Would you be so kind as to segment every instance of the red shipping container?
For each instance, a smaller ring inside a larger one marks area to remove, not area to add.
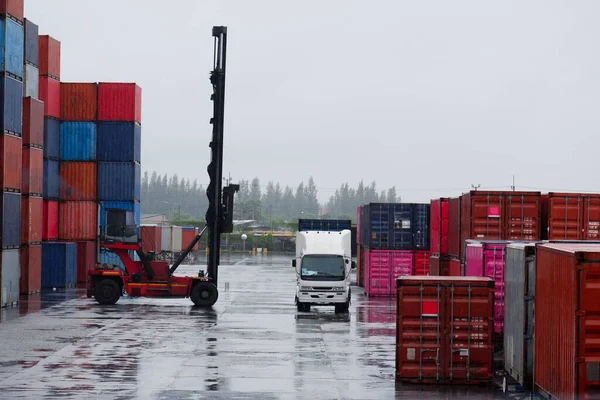
[[[44,102],[44,116],[52,117],[58,119],[60,118],[60,82],[50,77],[39,77],[39,92],[40,100]]]
[[[40,35],[38,39],[38,51],[39,73],[40,77],[48,76],[58,80],[60,79],[61,55],[61,43],[57,40],[47,35]],[[40,96],[41,94],[41,78],[40,80]]]
[[[41,243],[43,236],[42,234],[43,230],[43,216],[44,202],[41,197],[25,196],[21,196],[21,243],[24,244]]]
[[[23,98],[23,116],[22,139],[24,146],[33,146],[43,148],[44,140],[44,104],[42,101],[29,97]]]
[[[442,254],[448,254],[448,234],[449,228],[448,199],[446,198],[431,200],[430,215],[430,249],[433,253]]]
[[[475,384],[488,383],[494,380],[493,365],[494,336],[493,327],[494,283],[490,278],[440,277],[401,277],[397,282],[396,380],[406,382],[440,384]]]
[[[461,252],[461,197],[451,198],[448,201],[448,251],[449,255],[460,258]]]
[[[161,230],[162,232],[161,226],[155,225],[141,225],[140,228],[140,236],[142,244],[142,249],[145,254],[151,251],[155,252],[157,254],[161,252],[162,241]]]
[[[22,147],[22,181],[21,186],[22,194],[27,195],[37,195],[42,196],[43,188],[43,150],[39,148],[27,147]]]
[[[549,240],[600,240],[599,230],[600,228],[600,194],[568,193],[552,193],[542,196],[543,238]]]
[[[92,201],[66,201],[59,204],[59,239],[64,240],[95,240],[97,236],[97,204]]]
[[[61,104],[60,108],[61,120],[68,121],[95,121],[97,118],[97,83],[61,83]]]
[[[8,14],[16,20],[22,22],[23,22],[24,18],[24,0],[0,0],[0,14],[4,15]]]
[[[22,141],[20,137],[6,134],[0,134],[0,168],[2,172],[0,174],[0,187],[5,190],[21,192],[21,187],[22,155]]]
[[[59,211],[59,206],[58,201],[48,200],[43,200],[43,221],[42,240],[47,241],[57,240],[59,235],[59,217],[58,219]]]
[[[77,283],[83,283],[87,282],[87,275],[89,270],[95,269],[97,248],[96,245],[96,241],[81,241],[76,243],[77,245]]]
[[[414,276],[425,276],[430,275],[430,257],[431,253],[428,251],[417,250],[419,251],[414,251]]]
[[[141,88],[134,83],[99,83],[98,90],[98,121],[114,121],[137,122],[141,124]]]
[[[461,260],[457,259],[458,258],[451,257],[449,261],[449,263],[448,276],[452,276],[457,277],[464,276],[463,267],[461,263]]]
[[[363,262],[363,249],[359,246],[358,245],[356,264],[355,277],[356,285],[360,287],[363,287],[364,277],[364,268],[362,264]]]
[[[60,199],[70,201],[91,201],[97,199],[97,164],[93,162],[60,162],[59,172],[60,178]]]
[[[535,289],[534,307],[535,311],[534,376],[535,389],[547,397],[566,399],[596,398],[600,392],[600,343],[599,338],[600,312],[600,244],[536,244]]]
[[[42,254],[42,249],[41,245],[34,245],[30,246],[25,246],[20,248],[20,269],[21,273],[20,278],[20,293],[25,294],[38,293],[41,289],[41,276]]]
[[[364,264],[365,268],[364,273],[364,290],[366,295],[371,296],[395,296],[395,279],[401,276],[414,274],[414,251],[408,250],[368,250],[364,253],[365,257]]]
[[[191,243],[194,238],[198,233],[198,228],[192,228],[194,229],[186,228],[188,229],[184,228],[182,230],[182,245],[184,249]],[[199,243],[196,243],[192,250],[196,252],[199,248]]]

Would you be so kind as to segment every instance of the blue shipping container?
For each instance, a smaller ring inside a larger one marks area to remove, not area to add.
[[[140,200],[141,184],[141,169],[140,164],[136,163],[114,162],[100,162],[98,165],[98,196],[100,201],[120,201],[131,202]]]
[[[44,159],[43,164],[43,199],[58,199],[59,197],[60,184],[59,165],[59,161],[55,160]]]
[[[397,250],[413,250],[414,245],[413,240],[414,227],[413,220],[413,205],[404,203],[372,203],[362,207],[361,230],[361,244],[372,249]]]
[[[28,63],[38,67],[38,41],[39,27],[28,19],[24,19],[24,26],[25,36],[24,55],[25,63]]]
[[[299,219],[299,231],[334,231],[351,230],[351,220],[343,220],[321,219]]]
[[[1,75],[0,78],[0,92],[1,96],[0,101],[0,127],[5,132],[10,132],[21,136],[22,132],[22,109],[23,87],[23,83],[15,79],[5,75]]]
[[[134,213],[136,226],[140,226],[140,203],[126,202],[122,202],[106,201],[101,204],[100,209],[100,216],[99,223],[102,228],[105,223],[105,211],[108,207],[108,209],[121,209],[135,212]]]
[[[77,247],[76,243],[68,242],[42,242],[42,288],[55,288],[71,287],[76,284],[77,276],[76,268],[77,260]]]
[[[92,122],[60,122],[60,159],[66,161],[96,161],[96,146],[97,138],[96,123]]]
[[[430,204],[414,204],[413,214],[414,216],[413,220],[414,230],[414,249],[419,250],[429,250],[430,246]]]
[[[98,161],[115,162],[141,162],[141,125],[131,122],[100,122],[98,125],[98,142],[97,157]]]
[[[60,157],[60,122],[54,118],[44,117],[44,158],[54,159],[58,160]]]
[[[19,193],[7,192],[3,192],[2,199],[2,204],[0,204],[0,209],[2,212],[2,232],[0,232],[3,249],[12,248],[17,248],[20,246],[21,234],[21,196]]]
[[[10,19],[0,18],[0,52],[1,72],[6,72],[15,76],[21,79],[23,78],[24,60],[24,30],[23,26]]]

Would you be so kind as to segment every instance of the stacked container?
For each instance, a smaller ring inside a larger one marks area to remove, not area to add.
[[[450,226],[449,221],[449,198],[432,199],[430,205],[431,206],[430,217],[431,221],[430,226],[430,240],[431,246],[430,269],[430,274],[436,276],[446,276],[451,275],[450,270],[449,233]]]
[[[0,239],[2,250],[0,265],[0,307],[18,303],[20,287],[20,275],[21,213],[22,134],[22,118],[24,63],[24,47],[23,2],[2,2],[0,12],[0,57],[2,68],[0,72],[0,125],[2,130],[0,134],[0,185],[2,189],[2,197],[0,203]]]
[[[552,240],[600,240],[600,194],[564,193],[555,193],[551,192],[542,196],[542,235],[543,239]]]

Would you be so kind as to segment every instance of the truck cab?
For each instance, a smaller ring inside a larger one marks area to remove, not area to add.
[[[352,260],[351,253],[351,232],[348,228],[340,231],[299,231],[296,236],[296,258],[291,262],[296,272],[297,283],[295,300],[298,311],[309,312],[311,305],[318,306],[334,306],[336,313],[348,312],[351,299],[351,269],[356,267]]]

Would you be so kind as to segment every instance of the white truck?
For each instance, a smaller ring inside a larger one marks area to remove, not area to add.
[[[299,312],[309,312],[311,305],[318,306],[335,306],[335,313],[342,313],[348,312],[351,299],[351,269],[356,268],[351,256],[351,231],[347,229],[339,231],[299,231],[296,236],[296,258],[291,262],[296,271],[297,282],[295,303]]]

